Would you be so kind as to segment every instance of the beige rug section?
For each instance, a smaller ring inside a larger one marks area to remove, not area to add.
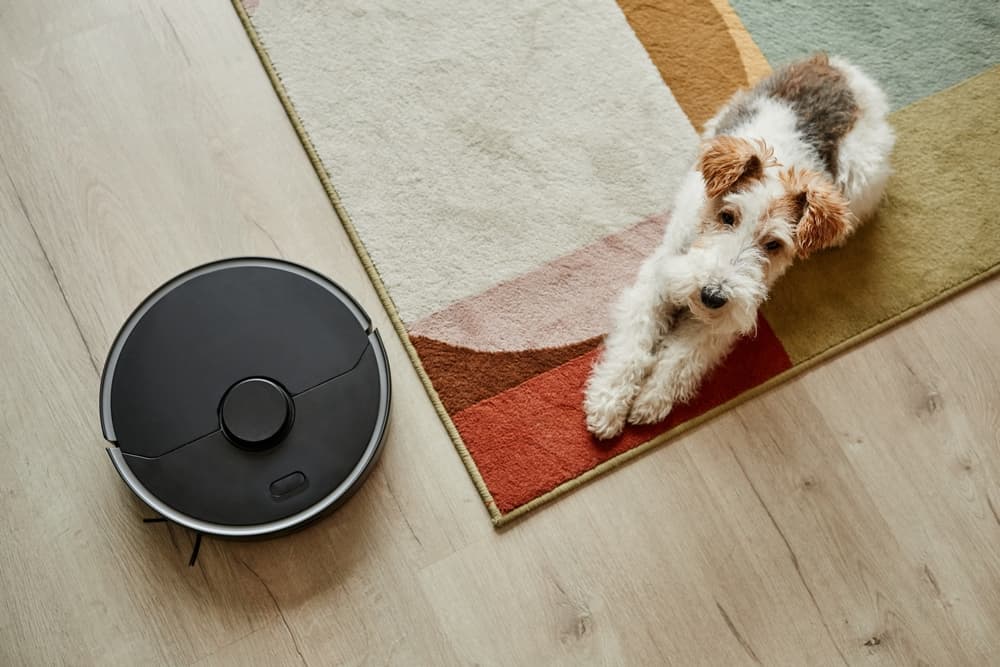
[[[404,322],[410,323],[664,210],[696,147],[696,134],[614,1],[526,0],[488,3],[433,0],[413,4],[386,1],[319,3],[306,0],[261,0],[253,10],[252,23],[273,62],[303,125]]]

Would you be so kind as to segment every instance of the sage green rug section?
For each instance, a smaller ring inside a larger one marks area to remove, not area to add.
[[[819,49],[845,56],[877,76],[887,90],[892,108],[900,108],[982,72],[1000,61],[1000,3],[996,0],[849,0],[838,2],[807,0],[731,0],[733,5],[754,40],[772,65],[788,61]]]
[[[876,217],[866,223],[845,247],[824,253],[794,266],[775,287],[763,312],[794,363],[800,363],[884,323],[918,309],[1000,267],[1000,123],[1000,66],[892,114],[891,121],[898,135],[887,197]]]

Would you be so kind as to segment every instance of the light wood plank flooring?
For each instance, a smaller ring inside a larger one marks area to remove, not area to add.
[[[0,664],[520,665],[579,664],[772,665],[1000,665],[1000,280],[988,282],[571,494],[500,533],[495,532],[319,185],[231,7],[224,0],[93,1],[5,0],[0,7]],[[182,528],[139,522],[148,513],[120,483],[103,450],[97,407],[99,369],[118,326],[143,296],[174,274],[200,262],[242,254],[286,257],[330,274],[360,298],[386,336],[395,377],[391,433],[382,461],[362,491],[338,513],[292,536],[265,542],[206,541],[196,568],[186,567],[193,537]]]

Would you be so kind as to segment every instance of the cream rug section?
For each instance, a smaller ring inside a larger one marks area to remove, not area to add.
[[[664,210],[695,153],[696,134],[613,0],[530,0],[506,2],[378,1],[261,0],[252,13],[253,23],[320,158],[404,323],[411,323]]]

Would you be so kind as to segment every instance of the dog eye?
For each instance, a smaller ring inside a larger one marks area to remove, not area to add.
[[[733,212],[726,210],[722,210],[719,215],[719,220],[725,225],[729,226],[733,226],[735,222],[735,218]]]
[[[782,247],[782,243],[776,240],[772,240],[765,244],[765,249],[769,252],[774,252],[778,250]]]

